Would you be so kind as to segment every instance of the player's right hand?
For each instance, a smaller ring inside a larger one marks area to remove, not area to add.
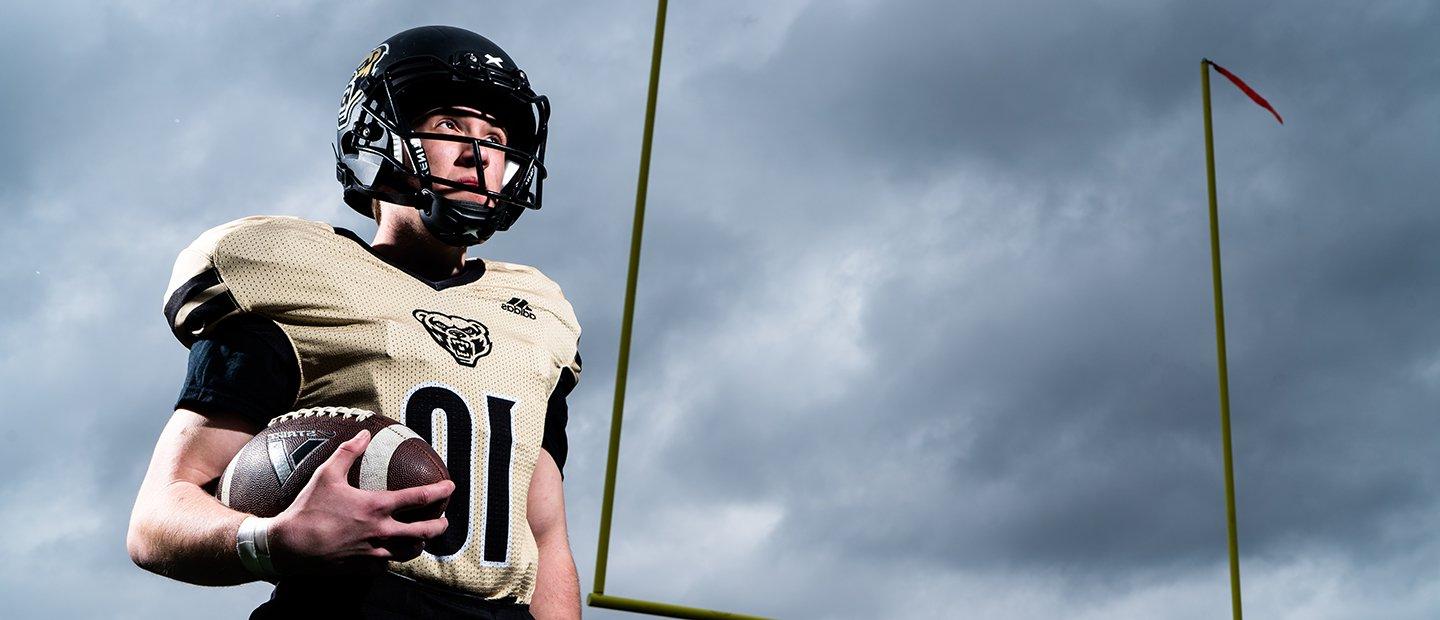
[[[344,443],[319,467],[291,505],[273,519],[269,529],[270,550],[276,569],[283,574],[383,573],[390,561],[403,562],[419,556],[425,542],[441,535],[449,525],[445,517],[407,523],[394,518],[397,512],[434,504],[448,498],[455,488],[453,482],[446,480],[427,485],[392,491],[359,490],[349,484],[347,474],[356,460],[363,454],[371,439],[369,431],[363,431]]]

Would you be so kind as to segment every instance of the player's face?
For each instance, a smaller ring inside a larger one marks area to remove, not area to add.
[[[470,185],[482,185],[490,191],[500,191],[502,184],[505,166],[504,154],[499,149],[479,148],[481,161],[476,162],[471,143],[432,139],[421,139],[432,174],[438,177]],[[507,143],[507,137],[503,129],[492,123],[489,117],[470,107],[452,107],[439,110],[425,117],[415,126],[415,130],[424,133],[449,134],[493,142],[503,145]],[[446,186],[437,185],[436,190],[445,198],[488,204],[489,198],[476,193]]]

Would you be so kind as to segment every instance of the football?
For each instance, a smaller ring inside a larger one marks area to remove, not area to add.
[[[407,427],[387,417],[365,410],[337,407],[319,407],[299,410],[275,418],[237,453],[221,476],[217,491],[217,498],[228,507],[262,517],[271,517],[280,513],[293,501],[315,472],[335,451],[339,445],[353,438],[362,430],[370,430],[372,438],[364,454],[357,458],[348,475],[350,485],[367,490],[396,490],[450,479],[446,465],[428,442]],[[408,521],[435,518],[443,513],[446,505],[443,501],[396,515],[397,520]]]

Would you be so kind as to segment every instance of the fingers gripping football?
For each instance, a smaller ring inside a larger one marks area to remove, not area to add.
[[[372,436],[368,429],[362,429],[352,438],[340,444],[331,456],[316,469],[316,477],[323,478],[328,482],[348,481],[348,473],[359,457],[364,454],[370,443]]]
[[[411,523],[402,523],[394,518],[395,512],[413,504],[397,501],[397,492],[362,490],[349,485],[348,472],[370,442],[368,432],[362,431],[355,438],[343,444],[321,467],[292,504],[278,515],[272,529],[277,567],[283,572],[310,573],[348,572],[372,572],[384,569],[387,561],[406,561],[420,555],[424,541],[444,533],[448,524],[444,516]],[[453,482],[444,480],[411,490],[409,496],[433,500],[447,498],[453,490]]]
[[[310,574],[384,571],[388,561],[407,561],[421,554],[425,541],[441,535],[448,525],[442,514],[453,488],[443,463],[426,442],[401,424],[369,412],[338,408],[323,408],[300,411],[280,417],[242,449],[221,479],[220,500],[239,510],[274,518],[269,531],[275,566],[283,573]]]

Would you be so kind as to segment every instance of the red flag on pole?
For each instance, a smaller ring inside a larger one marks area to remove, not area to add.
[[[1206,59],[1207,63],[1214,68],[1229,80],[1259,105],[1270,111],[1277,119],[1283,125],[1283,120],[1276,110],[1265,99],[1238,77],[1223,67],[1213,62]]]

